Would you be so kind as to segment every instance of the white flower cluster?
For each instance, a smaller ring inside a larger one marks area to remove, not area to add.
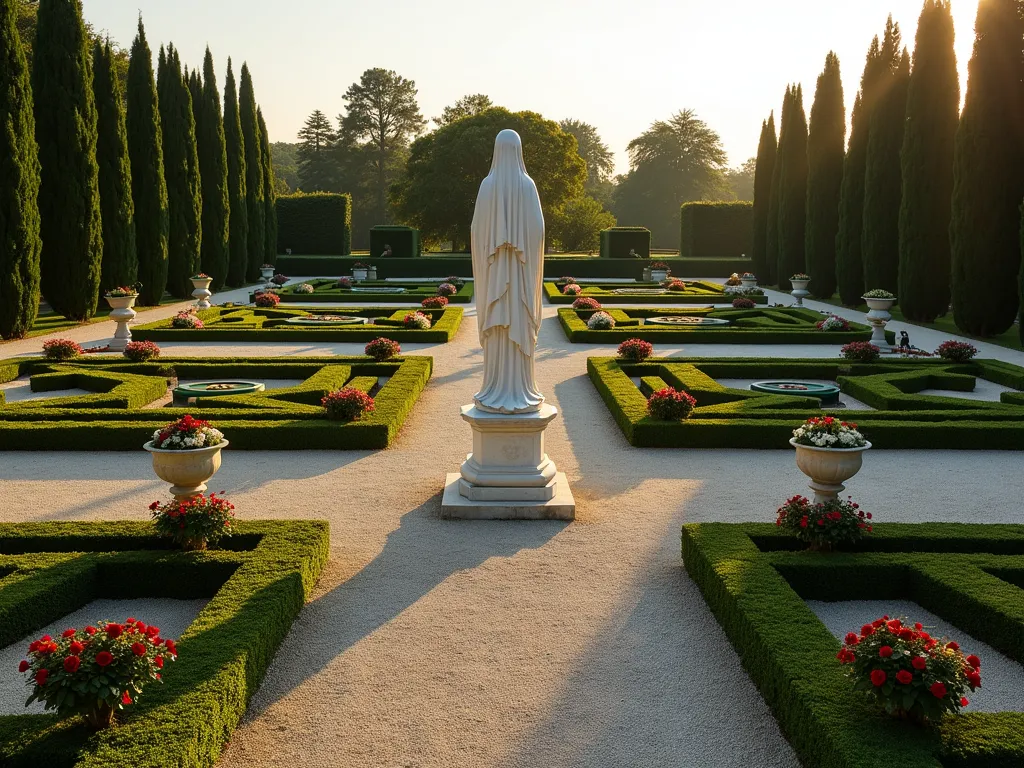
[[[587,328],[594,330],[607,330],[615,327],[615,319],[606,312],[600,311],[592,315],[587,322]]]
[[[724,290],[725,294],[733,296],[760,296],[764,295],[764,291],[760,288],[756,287],[728,286]]]
[[[314,293],[314,286],[307,283],[303,283],[294,289],[295,293],[304,294],[310,294]]]
[[[847,326],[846,321],[834,315],[831,315],[821,322],[821,330],[826,331],[844,330]]]
[[[809,445],[825,448],[852,448],[865,446],[867,441],[859,431],[848,427],[840,427],[838,434],[829,433],[808,425],[803,425],[793,431],[793,436],[798,444]]]
[[[213,427],[208,427],[195,432],[193,436],[183,436],[177,433],[173,434],[161,443],[160,438],[162,430],[155,431],[152,440],[155,447],[163,449],[178,450],[196,449],[219,444],[223,439],[223,433]]]

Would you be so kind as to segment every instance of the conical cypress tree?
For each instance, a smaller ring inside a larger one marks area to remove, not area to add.
[[[955,141],[951,229],[952,297],[954,320],[961,331],[980,336],[998,335],[1011,327],[1019,306],[1017,277],[1021,262],[1019,204],[1024,195],[1024,174],[1020,120],[1024,105],[1021,92],[1021,52],[1022,25],[1017,12],[1019,3],[1014,0],[980,0],[978,8],[975,45],[969,67],[969,78],[965,102]]]
[[[39,304],[39,264],[41,245],[38,201],[40,168],[35,133],[30,72],[16,24],[16,3],[0,0],[0,125],[5,127],[0,132],[0,298],[0,339],[21,338],[30,330],[36,318]]]
[[[777,274],[780,285],[792,275],[805,271],[805,239],[807,184],[807,124],[803,105],[802,88],[799,84],[791,87],[788,101],[784,103],[777,161],[780,183],[778,265]]]
[[[265,235],[264,262],[272,264],[276,264],[277,249],[276,182],[268,133],[261,109],[257,107],[257,117],[261,140],[261,158],[264,174]]]
[[[913,66],[908,92],[902,154],[902,200],[899,222],[899,302],[903,317],[912,320],[930,322],[946,313],[950,299],[950,244],[949,233],[953,179],[953,152],[959,117],[960,94],[954,43],[954,29],[949,0],[926,0],[918,25]]]
[[[888,64],[888,71],[882,80],[877,103],[871,118],[865,174],[865,183],[862,245],[865,288],[869,290],[880,288],[894,293],[898,291],[899,243],[899,214],[902,192],[900,151],[902,147],[906,110],[907,87],[909,82],[910,58],[905,48],[900,56],[900,38],[897,25],[889,24],[882,48],[882,60]]]
[[[265,261],[265,206],[264,173],[261,152],[262,142],[259,129],[256,104],[252,80],[247,64],[242,63],[239,99],[239,109],[245,153],[246,185],[246,203],[248,226],[248,260],[247,279],[252,282],[259,278],[259,268]]]
[[[227,279],[229,258],[229,225],[228,172],[224,125],[212,54],[207,47],[204,62],[201,96],[193,99],[196,121],[197,144],[202,185],[202,219],[201,270],[212,277],[212,287],[215,291],[223,288]],[[197,82],[198,74],[194,72]]]
[[[129,161],[122,86],[115,70],[111,44],[97,41],[93,45],[94,93],[98,117],[98,136],[97,151],[103,242],[101,289],[106,290],[121,286],[128,286],[136,283],[138,266],[135,235],[134,207],[131,190],[131,169]]]
[[[55,311],[71,319],[84,320],[96,313],[103,250],[96,153],[97,139],[97,116],[93,94],[92,70],[87,37],[78,0],[42,0],[38,10],[33,79],[36,133],[42,170],[39,204],[43,245],[41,255],[41,291]]]
[[[777,141],[773,112],[767,121],[763,121],[755,168],[753,212],[754,220],[754,240],[752,256],[752,269],[764,284],[768,284],[769,270],[767,266],[767,255],[768,245],[767,238],[769,211],[772,194],[772,182],[777,150]]]
[[[185,299],[190,298],[193,288],[189,278],[200,270],[201,224],[201,198],[199,170],[191,96],[181,72],[180,56],[171,44],[166,51],[161,47],[158,71],[158,91],[163,140],[165,177],[167,186],[169,223],[168,238],[168,290],[175,297]]]
[[[839,60],[833,51],[826,56],[824,69],[817,81],[815,98],[811,113],[807,144],[808,171],[807,190],[807,217],[805,246],[807,272],[812,278],[810,288],[816,297],[831,298],[836,290],[836,238],[839,226],[839,206],[845,151],[845,108]]]
[[[237,90],[230,57],[227,70],[224,100],[224,128],[227,158],[229,213],[229,260],[227,282],[228,286],[237,287],[245,284],[248,267],[248,226],[246,184],[246,161],[243,135],[241,127]]]
[[[132,175],[132,195],[135,211],[138,277],[142,285],[138,302],[143,305],[157,306],[163,297],[168,275],[168,196],[164,173],[162,133],[156,87],[153,74],[151,53],[140,17],[137,35],[132,46],[126,86],[127,101],[126,120],[129,153]]]
[[[779,229],[781,198],[781,160],[779,152],[781,146],[781,142],[777,146],[774,160],[766,226],[765,271],[764,276],[758,275],[759,283],[766,285],[777,285],[780,281],[778,273],[780,233]],[[791,91],[787,86],[783,101],[782,113],[780,117],[780,139],[783,117],[787,114]]]

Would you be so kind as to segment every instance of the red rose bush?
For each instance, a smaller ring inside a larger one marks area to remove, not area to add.
[[[28,675],[27,685],[32,689],[26,705],[39,701],[63,718],[81,714],[92,728],[98,729],[110,726],[115,712],[132,705],[149,683],[161,681],[162,671],[167,663],[176,660],[177,653],[174,641],[161,639],[158,628],[130,618],[122,624],[102,621],[81,629],[69,628],[56,639],[46,634],[29,645],[27,657],[19,666],[19,671]]]
[[[978,349],[971,344],[964,342],[949,340],[939,345],[935,353],[943,359],[958,363],[966,363],[978,354]]]
[[[845,359],[856,362],[865,363],[870,363],[878,360],[881,351],[880,348],[868,342],[851,342],[841,347],[841,356]]]
[[[127,343],[123,353],[124,357],[133,362],[145,362],[160,356],[160,349],[157,344],[151,341],[133,341]]]
[[[580,297],[575,300],[571,306],[575,309],[601,309],[602,305],[596,299],[589,297]]]
[[[364,349],[364,353],[378,361],[382,361],[387,360],[400,354],[401,350],[400,344],[396,341],[382,337],[373,340],[366,345]]]
[[[48,359],[60,361],[72,359],[78,357],[84,353],[83,348],[75,341],[68,339],[54,339],[43,343],[44,354]]]
[[[754,309],[757,305],[753,300],[743,297],[738,297],[733,300],[732,303],[733,308],[738,309]]]
[[[234,505],[212,492],[208,496],[201,494],[185,500],[172,500],[162,504],[158,501],[154,501],[149,508],[153,517],[157,531],[162,535],[173,539],[184,550],[205,550],[208,545],[215,545],[223,536],[229,536],[233,533],[234,513]]]
[[[254,296],[254,303],[256,307],[265,308],[274,308],[278,306],[281,300],[279,295],[271,291],[257,291]]]
[[[575,283],[571,283],[566,285],[563,289],[563,294],[566,295],[579,296],[582,291],[581,287]]]
[[[805,497],[797,495],[787,500],[777,511],[776,525],[809,544],[811,549],[817,551],[829,551],[839,544],[857,542],[872,531],[872,514],[866,512],[850,499],[845,500],[837,499],[823,503],[813,503]]]
[[[427,297],[421,301],[421,307],[429,309],[443,309],[447,306],[449,302],[447,298],[442,296]]]
[[[837,655],[840,663],[848,666],[848,675],[854,683],[855,690],[863,691],[890,715],[920,722],[937,722],[944,714],[956,714],[969,703],[966,694],[981,687],[980,660],[976,655],[964,655],[957,643],[944,638],[935,638],[925,631],[921,623],[907,624],[901,619],[885,616],[861,627],[860,633],[851,632],[846,635],[843,646]]]
[[[617,349],[617,353],[620,358],[633,362],[641,362],[650,357],[653,353],[653,345],[645,340],[634,338],[622,342]]]
[[[438,296],[447,297],[455,295],[459,290],[456,286],[449,282],[442,282],[437,288],[436,292]]]
[[[327,417],[332,420],[347,421],[353,421],[359,418],[364,414],[375,410],[375,403],[373,398],[363,391],[349,387],[329,393],[320,401],[325,409]]]
[[[651,394],[648,400],[648,412],[650,416],[656,419],[668,421],[680,421],[689,418],[696,406],[696,399],[687,392],[677,390],[671,387],[667,387]]]
[[[403,324],[406,329],[417,330],[428,330],[431,326],[431,320],[429,316],[421,312],[417,311],[406,314],[403,319]]]
[[[171,322],[172,328],[183,329],[202,329],[204,325],[201,319],[196,315],[196,311],[194,307],[190,307],[180,311],[173,317]]]

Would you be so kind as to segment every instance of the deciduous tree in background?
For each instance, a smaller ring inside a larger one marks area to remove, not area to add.
[[[780,285],[793,274],[805,271],[805,239],[807,184],[807,125],[803,105],[802,88],[799,84],[789,88],[783,107],[777,162],[779,184],[778,223],[778,260],[777,275]]]
[[[208,47],[205,53],[200,95],[193,97],[198,155],[201,179],[202,215],[201,270],[212,278],[211,287],[215,290],[222,289],[227,280],[229,260],[229,228],[230,208],[228,189],[227,150],[220,98],[212,55]]]
[[[454,104],[444,107],[441,117],[432,118],[438,127],[443,127],[452,123],[461,118],[472,116],[495,106],[489,97],[484,94],[471,94],[461,97]]]
[[[598,201],[586,196],[581,196],[570,200],[561,207],[546,215],[547,238],[550,244],[565,252],[580,252],[597,250],[600,246],[600,231],[615,226],[616,222],[615,216],[604,210]]]
[[[762,283],[767,285],[774,284],[769,279],[775,270],[768,267],[768,231],[774,172],[777,150],[777,141],[774,117],[773,112],[767,120],[763,121],[757,154],[754,185],[753,215],[754,219],[754,239],[752,257],[752,268]]]
[[[237,88],[230,57],[227,67],[224,101],[224,126],[227,156],[229,213],[229,257],[227,285],[237,287],[245,283],[248,266],[248,229],[245,148],[241,126]]]
[[[614,172],[614,155],[600,136],[596,127],[588,123],[573,119],[563,119],[559,124],[562,131],[572,135],[576,138],[578,151],[587,166],[587,177],[584,187],[586,193],[603,204],[610,203],[611,179]]]
[[[248,260],[247,279],[251,282],[259,278],[259,267],[266,261],[265,254],[266,245],[265,232],[265,181],[261,146],[262,140],[259,129],[256,104],[252,79],[247,64],[242,63],[239,99],[240,119],[245,152],[246,186],[246,203],[248,228],[247,241]]]

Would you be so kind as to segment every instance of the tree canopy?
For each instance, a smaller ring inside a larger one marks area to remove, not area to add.
[[[465,117],[473,116],[494,106],[490,98],[484,94],[470,94],[458,99],[455,103],[444,108],[441,116],[432,118],[438,127],[443,127]]]

